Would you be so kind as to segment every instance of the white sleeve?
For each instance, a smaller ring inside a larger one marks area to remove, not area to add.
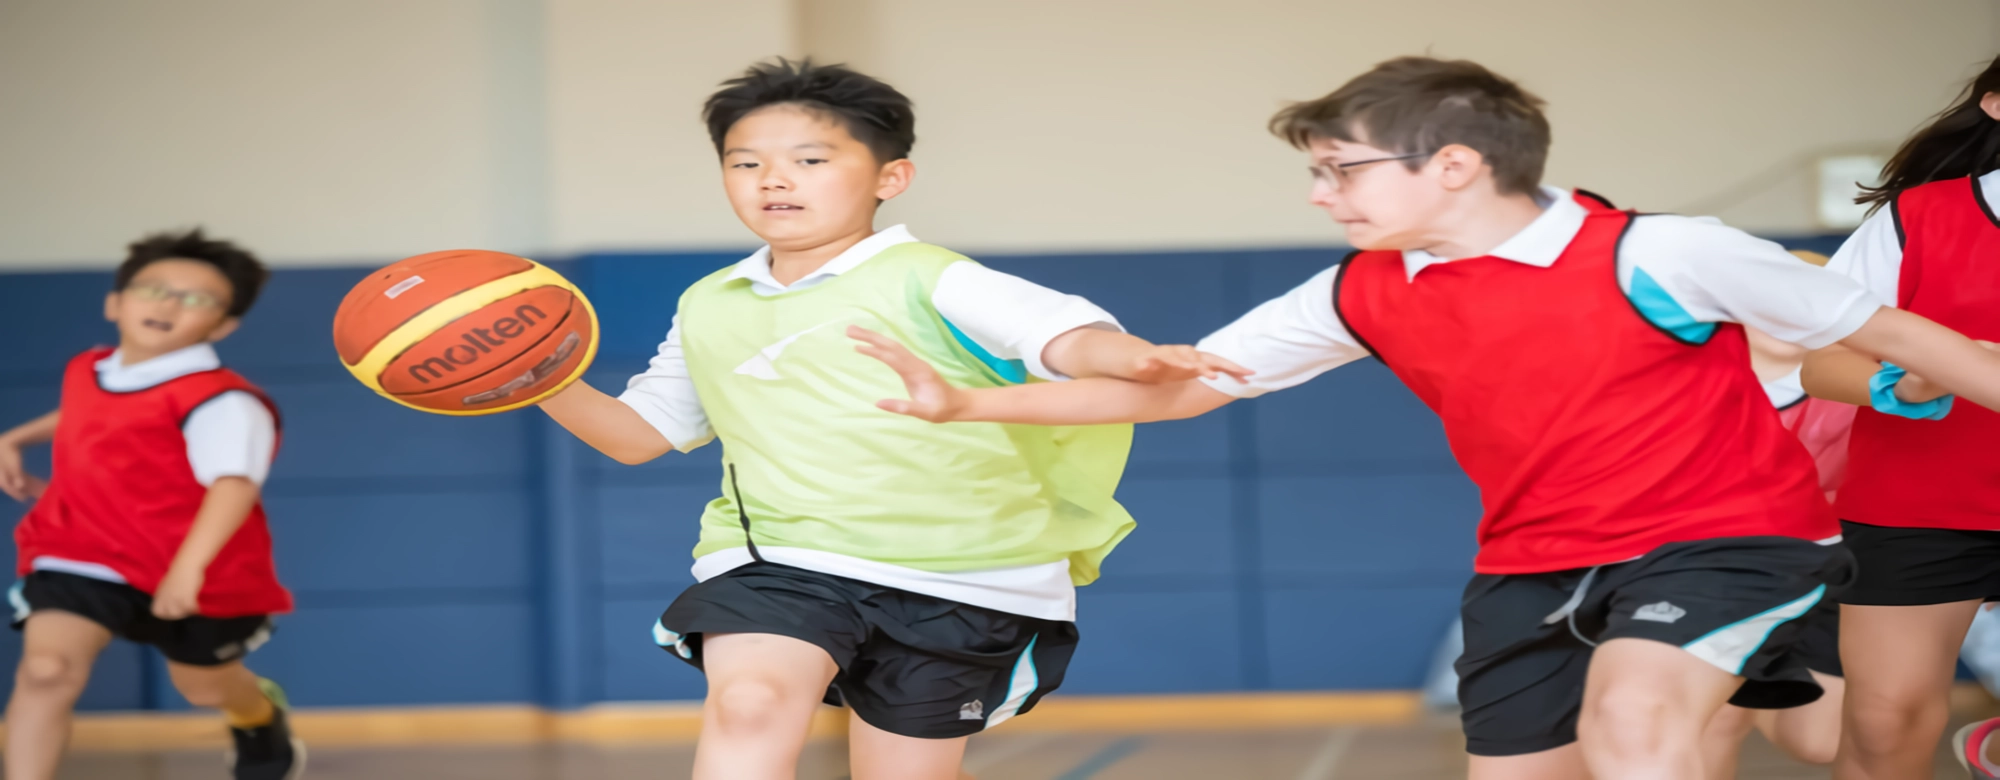
[[[274,455],[276,427],[272,412],[252,394],[242,391],[228,391],[207,401],[190,413],[182,426],[188,458],[197,481],[206,488],[222,477],[243,477],[258,485],[265,483]]]
[[[1213,389],[1235,397],[1248,398],[1297,385],[1338,366],[1369,356],[1368,352],[1345,327],[1334,310],[1333,284],[1339,265],[1319,273],[1281,297],[1265,302],[1197,344],[1200,350],[1223,357],[1255,372],[1245,384],[1228,377],[1201,380]]]
[[[1709,218],[1652,215],[1635,218],[1625,239],[1619,270],[1621,287],[1637,301],[1644,295],[1637,276],[1642,272],[1696,322],[1732,322],[1754,327],[1781,340],[1815,349],[1837,342],[1861,327],[1880,307],[1867,290],[1851,279],[1802,261],[1773,242],[1763,240]]]
[[[1883,208],[1863,222],[1832,256],[1826,268],[1861,284],[1883,306],[1896,306],[1898,302],[1903,250],[1892,209]]]
[[[714,439],[713,432],[689,373],[681,345],[681,321],[677,313],[666,337],[649,363],[647,370],[631,378],[625,391],[617,398],[637,412],[679,451],[689,452]]]
[[[932,303],[946,321],[997,359],[1021,361],[1029,372],[1041,378],[1054,380],[1067,379],[1043,363],[1043,352],[1051,340],[1075,329],[1089,327],[1122,332],[1122,328],[1111,314],[1082,297],[1066,294],[972,262],[958,262],[943,270],[932,293]]]

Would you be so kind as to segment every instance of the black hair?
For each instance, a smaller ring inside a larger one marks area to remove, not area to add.
[[[839,123],[857,140],[868,147],[879,163],[908,158],[915,141],[913,106],[909,98],[886,83],[841,65],[816,65],[809,59],[796,61],[780,58],[752,65],[743,75],[723,82],[722,87],[706,101],[702,115],[718,154],[723,152],[724,139],[729,129],[748,114],[771,105],[794,105]]]
[[[1883,167],[1880,186],[1863,188],[1855,203],[1869,204],[1871,214],[1894,199],[1902,191],[1930,182],[1967,176],[1976,177],[2000,168],[2000,123],[1987,114],[1980,104],[1985,95],[2000,91],[2000,58],[1996,58],[1966,86],[1952,106],[1936,115],[1922,128],[1905,141]]]
[[[1324,97],[1289,105],[1276,114],[1268,125],[1272,132],[1302,150],[1315,138],[1364,143],[1390,152],[1430,156],[1447,145],[1460,144],[1480,152],[1493,171],[1498,190],[1510,194],[1533,193],[1541,180],[1551,140],[1550,126],[1541,110],[1543,101],[1514,82],[1472,61],[1450,61],[1427,57],[1402,57],[1385,61]],[[1426,160],[1413,158],[1402,163],[1409,170],[1419,170]]]
[[[252,253],[228,241],[208,239],[198,227],[182,233],[167,231],[151,234],[129,245],[127,257],[117,269],[114,281],[114,290],[123,291],[142,269],[156,262],[167,260],[188,260],[206,263],[216,268],[229,282],[232,290],[227,313],[230,317],[240,317],[248,312],[269,276],[269,271]]]

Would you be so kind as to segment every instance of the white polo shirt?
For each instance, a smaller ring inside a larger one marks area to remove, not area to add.
[[[1619,249],[1617,278],[1628,298],[1655,326],[1698,340],[1717,323],[1738,323],[1757,328],[1779,339],[1816,349],[1841,340],[1860,327],[1880,307],[1877,301],[1855,281],[1799,260],[1775,243],[1754,237],[1711,218],[1648,214],[1634,219]],[[1265,303],[1201,341],[1198,347],[1257,372],[1244,384],[1227,377],[1202,381],[1219,392],[1245,398],[1295,386],[1324,372],[1370,355],[1338,319],[1332,298],[1336,266],[1323,271],[1286,294]],[[1490,256],[1539,267],[1551,267],[1581,228],[1588,212],[1567,191],[1543,187],[1537,199],[1545,209],[1535,221],[1491,251]],[[1407,274],[1413,281],[1428,266],[1454,261],[1417,249],[1402,253]]]
[[[1891,209],[1884,207],[1869,217],[1842,245],[1828,261],[1827,269],[1851,278],[1863,285],[1880,305],[1897,307],[1903,252],[1903,245]],[[1988,204],[2000,203],[2000,169],[1978,177],[1980,190]]]
[[[1082,297],[1066,294],[972,263],[949,265],[933,287],[932,304],[943,318],[981,348],[1000,360],[1018,361],[1027,372],[1051,381],[1067,378],[1042,363],[1042,353],[1053,338],[1082,327],[1122,330],[1114,317]],[[944,573],[932,572],[814,550],[759,548],[767,560],[1012,613],[1054,620],[1074,621],[1075,596],[1066,561],[1031,566]],[[715,437],[691,379],[681,345],[684,329],[704,326],[677,316],[646,371],[631,378],[620,398],[681,451],[692,451]],[[891,246],[918,241],[901,224],[875,233],[788,287],[772,277],[769,246],[738,262],[729,278],[750,280],[753,293],[766,297],[819,284],[856,268]],[[705,555],[692,566],[697,579],[707,579],[750,561],[746,550],[738,548]]]
[[[275,453],[276,425],[271,411],[251,393],[234,390],[219,395],[190,413],[182,427],[188,461],[198,482],[205,487],[224,477],[244,477],[260,485],[266,480]],[[210,344],[199,344],[131,365],[123,365],[120,350],[95,363],[99,387],[112,392],[132,392],[147,389],[189,374],[221,368],[220,359]],[[65,572],[113,582],[124,582],[123,577],[105,565],[42,555],[30,563],[33,569]]]

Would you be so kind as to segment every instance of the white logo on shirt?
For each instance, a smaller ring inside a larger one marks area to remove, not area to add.
[[[959,712],[959,720],[984,720],[983,707],[982,701],[977,700],[961,705]]]
[[[753,357],[734,369],[734,373],[772,381],[782,379],[773,364],[792,343],[813,332],[833,324],[836,321],[827,321],[790,335],[761,350]]]
[[[1641,606],[1635,612],[1633,618],[1637,620],[1641,620],[1671,624],[1685,616],[1686,611],[1666,601]]]

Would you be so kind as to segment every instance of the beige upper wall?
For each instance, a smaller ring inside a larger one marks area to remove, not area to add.
[[[1585,186],[1642,209],[1713,210],[1738,225],[1774,232],[1813,231],[1806,160],[1818,151],[1891,146],[2000,47],[2000,12],[1989,0],[1690,0],[1669,4],[1610,4],[1572,0],[1350,2],[1345,0],[731,0],[351,0],[337,5],[226,0],[12,0],[0,3],[0,266],[104,265],[140,231],[203,222],[281,262],[372,262],[453,245],[547,254],[593,249],[744,247],[755,243],[725,207],[697,108],[716,82],[764,55],[806,52],[852,62],[900,86],[919,102],[918,185],[888,213],[931,239],[968,249],[1017,251],[1326,244],[1339,237],[1304,200],[1301,158],[1262,129],[1282,101],[1320,95],[1384,57],[1423,52],[1482,60],[1547,98],[1556,131],[1550,183]]]
[[[2000,18],[1989,0],[1683,0],[1673,3],[1604,3],[1591,0],[1402,0],[1398,2],[1297,2],[1286,0],[1079,2],[1072,0],[844,0],[870,17],[871,45],[849,55],[908,91],[919,101],[919,184],[896,210],[934,240],[977,246],[1033,247],[1222,246],[1323,243],[1335,240],[1324,216],[1306,204],[1303,159],[1265,131],[1265,121],[1284,101],[1319,96],[1384,58],[1419,53],[1474,59],[1517,79],[1548,101],[1556,138],[1546,181],[1591,189],[1648,211],[1705,208],[1742,227],[1777,232],[1815,231],[1806,158],[1821,150],[1891,147],[1995,54]],[[1751,181],[1770,183],[1751,197],[1721,197]]]
[[[339,3],[272,3],[255,0],[21,0],[0,3],[0,264],[110,263],[139,232],[202,223],[283,260],[372,261],[422,248],[539,241],[539,160],[522,157],[520,117],[538,115],[533,92],[507,78],[539,71],[539,56],[519,27],[535,24],[533,3],[472,0],[349,0]]]

